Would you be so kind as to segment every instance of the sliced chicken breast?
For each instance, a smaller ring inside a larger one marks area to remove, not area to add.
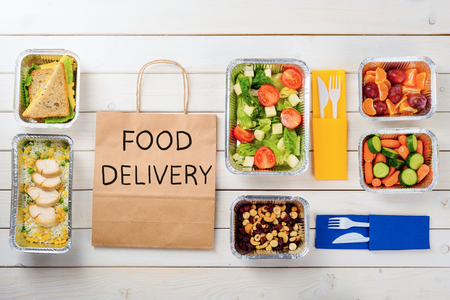
[[[27,189],[27,193],[33,200],[38,206],[45,207],[49,207],[53,206],[58,203],[58,202],[61,197],[59,192],[55,190],[51,191],[45,191],[37,187],[28,187]]]
[[[58,176],[61,174],[61,170],[58,164],[55,160],[51,159],[39,159],[41,160],[37,160],[35,164],[39,174],[45,177],[49,178],[53,177]]]
[[[59,188],[62,186],[62,182],[60,177],[59,176],[50,178],[47,178],[37,173],[33,173],[31,176],[33,181],[34,181],[35,185],[45,191],[51,191]]]
[[[29,211],[31,216],[35,221],[35,222],[44,227],[51,227],[57,225],[58,223],[55,210],[53,207],[41,207],[37,205],[30,205],[29,207]]]

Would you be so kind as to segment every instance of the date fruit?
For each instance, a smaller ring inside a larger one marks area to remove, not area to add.
[[[408,101],[411,107],[412,107],[419,110],[425,108],[427,101],[426,97],[421,94],[413,93],[412,94],[408,94]]]
[[[363,89],[363,92],[365,97],[374,99],[374,98],[378,97],[378,95],[379,93],[377,84],[373,82],[366,83]]]
[[[373,103],[373,106],[375,110],[377,115],[383,115],[387,109],[387,106],[384,101],[379,100],[375,100]]]
[[[388,71],[387,75],[387,79],[392,83],[401,84],[405,79],[406,77],[405,72],[399,69],[392,69]]]

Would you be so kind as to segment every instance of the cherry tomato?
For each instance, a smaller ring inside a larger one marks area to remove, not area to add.
[[[291,89],[297,89],[301,87],[302,85],[303,78],[301,74],[296,70],[292,68],[289,68],[284,71],[280,78],[283,84],[287,87]]]
[[[234,129],[234,134],[235,138],[241,142],[249,142],[253,141],[255,137],[254,136],[253,132],[250,130],[246,130],[241,128],[240,125],[237,125]]]
[[[302,120],[300,113],[296,110],[292,108],[285,108],[281,113],[281,117],[280,115],[281,122],[284,126],[288,128],[293,129],[297,127],[301,124]]]
[[[277,89],[273,85],[269,84],[264,84],[259,88],[258,92],[258,96],[260,103],[264,106],[269,107],[274,105],[278,103],[279,97],[279,93]]]
[[[268,147],[264,146],[264,147],[259,148],[256,152],[254,156],[254,162],[257,167],[261,169],[264,169],[271,168],[275,165],[276,159],[274,152]]]

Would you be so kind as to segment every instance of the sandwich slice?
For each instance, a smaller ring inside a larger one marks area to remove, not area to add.
[[[54,71],[53,69],[37,69],[31,72],[31,82],[28,88],[29,99],[30,103],[41,93],[47,82],[50,78]]]
[[[38,119],[52,117],[65,117],[69,115],[71,111],[70,109],[67,92],[66,74],[63,62],[59,62],[53,73],[39,93],[40,87],[38,90],[37,96],[33,100],[30,92],[30,103],[26,110],[24,111],[23,116],[29,118]],[[42,79],[44,76],[38,73],[33,77],[39,76],[40,80],[36,80],[36,84],[42,83]]]

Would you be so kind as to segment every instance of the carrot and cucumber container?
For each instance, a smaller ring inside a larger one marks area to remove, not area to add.
[[[360,184],[366,191],[376,193],[415,193],[431,191],[436,185],[438,181],[439,168],[438,153],[438,145],[436,136],[431,131],[424,129],[408,128],[410,129],[399,129],[371,130],[366,132],[361,136],[359,144],[360,172]]]

